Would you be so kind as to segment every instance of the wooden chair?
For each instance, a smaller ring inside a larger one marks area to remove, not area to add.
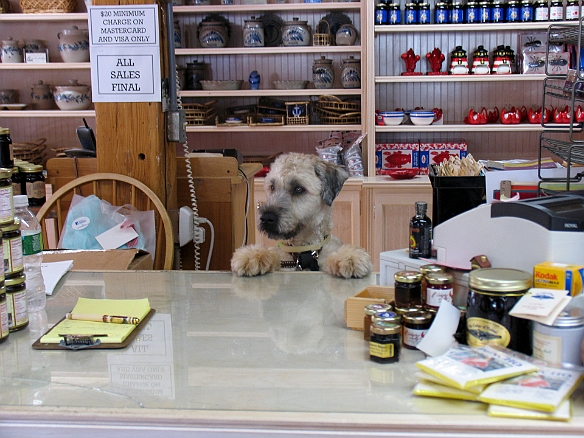
[[[134,178],[123,175],[111,173],[95,173],[77,178],[58,189],[45,203],[37,213],[37,218],[41,224],[43,231],[43,240],[45,249],[49,249],[46,219],[52,218],[56,219],[55,229],[57,242],[59,241],[60,235],[66,220],[67,213],[74,193],[83,196],[88,196],[92,194],[116,206],[122,206],[126,204],[131,204],[137,209],[143,211],[154,210],[156,227],[156,253],[154,257],[154,269],[171,270],[173,266],[174,244],[174,237],[171,220],[165,207],[156,194],[147,186]]]

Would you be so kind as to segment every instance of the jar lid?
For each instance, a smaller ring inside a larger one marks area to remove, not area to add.
[[[19,285],[25,282],[25,276],[22,272],[21,274],[8,278],[5,279],[5,283],[6,287]]]
[[[419,282],[421,281],[422,275],[420,272],[412,271],[399,271],[394,274],[394,279],[399,282],[408,283],[414,283]]]
[[[477,3],[476,1],[468,1],[467,3],[467,7],[476,7]]]
[[[532,275],[528,272],[516,269],[500,268],[484,268],[475,270],[469,272],[469,287],[478,289],[484,291],[497,293],[514,292],[524,291],[528,289],[532,286]]]
[[[390,310],[392,309],[392,306],[388,304],[380,303],[373,303],[365,306],[364,310],[365,314],[370,315],[374,315],[375,313]]]
[[[443,8],[441,7],[446,7],[447,4],[444,2],[440,2],[436,3],[436,5],[437,9],[438,7]]]
[[[293,17],[292,21],[285,21],[285,25],[288,25],[307,24],[307,20],[301,20],[297,17]]]
[[[453,275],[448,273],[442,272],[433,272],[435,273],[430,273],[426,275],[426,281],[430,284],[449,284],[453,282]]]
[[[409,312],[403,315],[404,322],[418,325],[425,324],[429,322],[433,319],[433,315],[429,312],[424,310],[419,310],[414,312]]]
[[[0,135],[8,135],[10,133],[10,129],[8,128],[4,128],[0,127]]]
[[[399,324],[401,320],[401,316],[396,313],[397,312],[389,311],[381,311],[374,314],[371,319],[372,323],[379,322],[381,321],[395,323]]]
[[[381,321],[371,324],[371,332],[375,334],[387,335],[388,334],[399,334],[401,331],[401,326],[397,324]]]
[[[426,275],[430,273],[441,272],[445,272],[445,267],[444,267],[440,265],[432,264],[428,264],[420,267],[419,270],[423,275]]]
[[[577,307],[570,307],[572,308],[567,308],[562,311],[555,320],[552,325],[554,327],[560,327],[564,328],[580,326],[584,325],[584,309]]]
[[[23,166],[20,168],[22,173],[33,173],[42,172],[43,170],[43,165],[29,164],[24,166]]]
[[[408,313],[411,313],[420,311],[423,309],[420,307],[413,307],[403,308],[395,307],[395,312],[402,316]]]
[[[407,8],[416,8],[417,6],[417,4],[415,3],[406,3],[405,6]]]
[[[16,218],[15,218],[13,222],[5,225],[0,225],[0,229],[3,233],[13,231],[19,230],[20,228],[20,219]]]
[[[12,169],[2,168],[0,168],[0,179],[6,179],[11,178],[12,174]]]

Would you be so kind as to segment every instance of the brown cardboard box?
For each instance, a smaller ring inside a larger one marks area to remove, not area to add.
[[[347,298],[345,302],[345,322],[347,327],[356,330],[363,331],[364,316],[364,309],[366,305],[377,303],[389,303],[393,301],[395,293],[393,286],[379,286],[371,285],[354,296]]]
[[[52,262],[68,260],[73,260],[73,265],[71,270],[76,271],[130,270],[152,270],[153,264],[151,255],[146,251],[135,249],[116,249],[112,250],[47,250],[43,252],[43,262]]]

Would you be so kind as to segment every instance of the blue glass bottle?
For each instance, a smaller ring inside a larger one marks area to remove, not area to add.
[[[490,3],[487,1],[481,1],[479,4],[479,21],[482,23],[490,23],[492,20],[492,11]]]
[[[479,22],[479,11],[478,4],[474,1],[469,1],[466,6],[465,11],[465,22],[468,23],[475,23]]]
[[[430,4],[428,3],[420,3],[418,9],[418,20],[419,24],[430,24],[431,22],[430,8]]]
[[[449,16],[447,4],[444,2],[438,2],[435,6],[435,24],[448,24],[449,22]]]

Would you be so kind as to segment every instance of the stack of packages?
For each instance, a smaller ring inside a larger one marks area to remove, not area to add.
[[[555,75],[563,75],[567,74],[571,57],[564,44],[548,44],[548,36],[547,31],[533,31],[529,32],[520,33],[519,38],[518,62],[517,71],[524,74],[546,74],[546,59],[548,60],[547,73]],[[546,58],[546,50],[550,51]]]
[[[419,360],[416,364],[421,371],[417,374],[420,380],[413,390],[415,395],[464,400],[487,403],[489,416],[524,418],[569,421],[571,414],[570,396],[579,384],[583,376],[580,370],[549,366],[543,362],[501,347],[487,346],[476,348],[460,345],[455,345],[442,355]]]
[[[319,141],[316,150],[319,157],[326,161],[345,166],[351,177],[359,177],[364,175],[364,169],[362,157],[361,144],[366,134],[356,131],[332,131],[329,138]]]

